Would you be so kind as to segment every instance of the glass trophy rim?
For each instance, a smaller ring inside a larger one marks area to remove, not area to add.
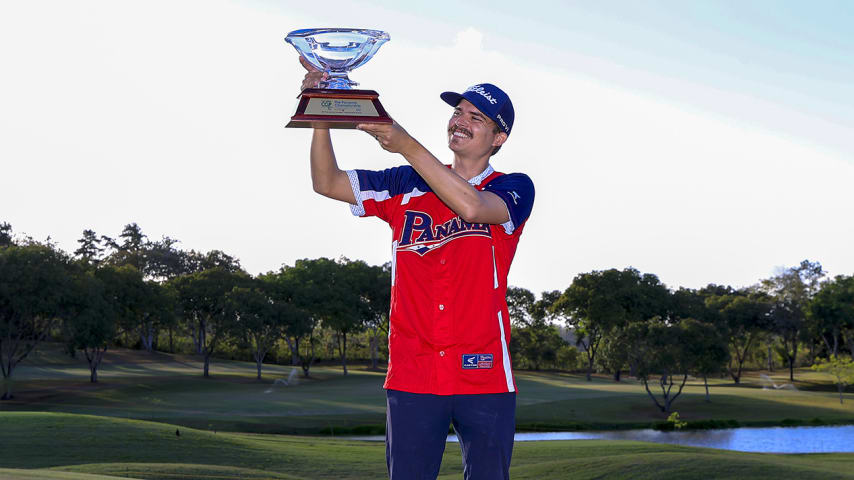
[[[286,36],[286,39],[293,38],[302,38],[314,35],[328,33],[353,33],[362,34],[374,39],[388,41],[390,40],[390,36],[387,32],[373,29],[357,28],[350,28],[329,27],[325,28],[314,28],[300,29],[289,32]]]

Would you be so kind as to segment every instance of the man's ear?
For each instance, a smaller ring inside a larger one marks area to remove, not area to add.
[[[499,132],[495,137],[493,142],[492,145],[494,147],[498,147],[504,144],[508,138],[508,137],[507,133],[503,132]]]

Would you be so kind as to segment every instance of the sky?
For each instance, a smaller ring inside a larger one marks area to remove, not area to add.
[[[511,137],[491,162],[498,171],[528,173],[538,192],[508,282],[537,292],[565,289],[579,272],[630,267],[657,275],[668,287],[698,288],[710,283],[747,287],[805,259],[821,262],[830,275],[854,273],[854,2],[821,0],[620,1],[358,2],[331,0],[320,2],[195,0],[151,1],[34,1],[0,1],[0,222],[9,222],[16,233],[51,239],[71,253],[85,228],[116,238],[124,225],[135,221],[151,239],[176,238],[183,249],[220,249],[238,258],[249,273],[263,273],[302,258],[347,257],[378,265],[390,260],[391,231],[381,220],[354,218],[345,205],[312,192],[308,158],[311,130],[283,128],[294,111],[303,73],[296,51],[282,39],[292,30],[316,27],[361,27],[387,31],[392,38],[371,61],[349,74],[361,87],[377,90],[388,113],[442,161],[450,164],[444,129],[451,110],[437,95],[487,81],[501,86],[512,98],[517,114]],[[333,140],[340,168],[381,169],[403,164],[404,158],[383,151],[362,131],[334,131]]]

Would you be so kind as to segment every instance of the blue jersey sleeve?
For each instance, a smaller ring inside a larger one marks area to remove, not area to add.
[[[519,173],[502,175],[489,182],[484,188],[485,191],[489,191],[497,195],[503,200],[507,207],[510,219],[507,223],[503,224],[506,234],[511,234],[525,222],[529,217],[533,207],[535,192],[533,183],[527,175]]]
[[[351,186],[357,203],[350,206],[352,213],[358,216],[376,216],[388,222],[391,217],[392,210],[399,202],[394,201],[395,197],[412,191],[420,187],[426,192],[426,185],[411,166],[402,166],[379,171],[361,170],[351,170],[347,171]]]

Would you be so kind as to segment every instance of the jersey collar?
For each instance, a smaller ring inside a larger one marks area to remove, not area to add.
[[[495,171],[491,164],[488,164],[485,170],[478,175],[468,180],[468,183],[475,186],[479,185],[481,182]]]

